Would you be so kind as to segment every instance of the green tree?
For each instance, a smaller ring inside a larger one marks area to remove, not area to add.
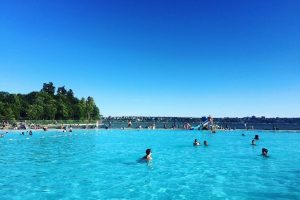
[[[56,119],[55,118],[55,117],[57,110],[56,101],[52,96],[47,93],[44,93],[42,97],[43,105],[42,103],[43,109],[43,119],[52,120]]]
[[[5,107],[5,103],[4,103],[0,101],[0,120],[5,120],[5,115],[6,113],[5,110],[6,112]]]
[[[99,109],[95,104],[94,107],[92,115],[92,119],[95,120],[99,120],[100,118],[100,110]]]
[[[67,106],[61,98],[57,103],[57,110],[55,118],[61,120],[65,120],[70,118],[68,118],[69,116],[69,111]]]
[[[94,108],[94,101],[92,97],[88,97],[86,101],[86,108],[87,120],[89,121],[91,120],[91,116]]]
[[[16,94],[11,94],[9,95],[8,96],[7,103],[9,108],[12,110],[12,114],[14,117],[12,118],[18,119],[20,118],[21,104],[19,98]]]
[[[100,115],[99,109],[98,108],[95,103],[93,98],[92,97],[88,97],[86,103],[86,110],[87,118],[90,122],[90,120],[94,120],[99,119]]]
[[[43,115],[43,107],[40,105],[36,104],[34,105],[30,105],[28,111],[28,115],[29,119],[33,120],[37,120],[42,119]]]
[[[12,108],[7,106],[5,109],[5,119],[8,120],[15,120],[16,119],[13,112]]]
[[[96,105],[93,98],[89,97],[86,99],[83,98],[79,99],[74,96],[73,90],[69,89],[68,91],[64,86],[58,88],[56,96],[55,93],[55,87],[52,82],[44,83],[42,88],[40,92],[32,92],[28,94],[10,94],[6,92],[0,92],[0,120],[29,119],[40,120],[44,119],[49,120],[59,119],[66,120],[74,119],[81,120],[92,120],[99,119],[100,115],[99,109]]]
[[[51,82],[47,83],[45,83],[44,82],[43,87],[41,91],[44,92],[51,94],[49,95],[54,95],[55,91],[55,88],[53,83]]]
[[[58,95],[66,95],[67,93],[67,89],[66,91],[65,86],[61,86],[63,87],[58,87],[57,94]]]
[[[18,94],[18,96],[20,103],[20,109],[19,118],[16,119],[27,119],[27,112],[29,105],[30,104],[26,101],[25,96],[27,95]]]
[[[85,120],[87,115],[86,114],[86,102],[85,98],[83,98],[75,105],[74,112],[74,119],[79,120]]]

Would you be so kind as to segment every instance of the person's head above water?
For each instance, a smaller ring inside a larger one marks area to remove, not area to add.
[[[153,160],[152,159],[151,155],[152,153],[151,149],[147,149],[145,153],[147,154],[142,158],[149,161],[149,160]]]
[[[204,144],[206,146],[208,146],[208,143],[205,139]]]
[[[193,145],[196,146],[200,146],[200,144],[198,140],[196,139],[195,138]]]
[[[147,149],[146,151],[146,155],[150,155],[151,153],[151,149]]]
[[[262,148],[262,155],[264,156],[268,156],[268,149],[264,148]]]
[[[253,145],[256,145],[255,139],[254,141],[253,139],[251,144]]]

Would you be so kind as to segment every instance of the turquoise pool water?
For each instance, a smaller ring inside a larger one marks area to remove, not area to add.
[[[33,136],[21,136],[18,132],[10,133],[0,140],[0,199],[11,199],[30,200],[37,199],[238,199],[300,199],[300,133],[252,131],[247,132],[237,131],[219,132],[214,135],[208,132],[159,130],[152,131],[144,130],[75,130],[72,134],[57,131],[39,132],[34,132]],[[146,148],[151,148],[153,152],[153,160],[150,164],[137,162],[138,158],[142,157]],[[209,146],[192,147],[194,138],[199,138],[202,144],[204,139],[209,142]],[[254,147],[250,145],[251,141],[255,134],[259,134],[261,138]],[[260,156],[262,147],[268,148],[270,157],[266,158]],[[242,132],[246,136],[241,136]]]

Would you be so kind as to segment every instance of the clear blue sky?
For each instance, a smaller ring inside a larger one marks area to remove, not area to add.
[[[104,116],[136,115],[157,116],[187,116],[196,117],[210,114],[217,117],[234,116],[300,117],[300,0],[272,0],[268,1],[256,0],[243,1],[239,0],[180,1],[172,0],[120,0],[98,1],[54,0],[49,1],[35,0],[0,0],[0,90],[22,93],[39,90],[44,82],[53,81],[57,87],[64,85],[68,88],[72,88],[78,97],[93,95]]]

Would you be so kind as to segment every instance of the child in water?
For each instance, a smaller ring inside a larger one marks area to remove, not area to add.
[[[195,138],[193,145],[196,146],[200,146],[200,142],[196,139]]]
[[[262,148],[262,156],[267,157],[268,157],[268,149],[264,148]]]

